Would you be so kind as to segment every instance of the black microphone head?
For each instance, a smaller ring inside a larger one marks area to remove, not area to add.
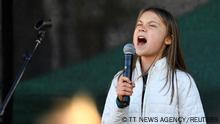
[[[124,46],[123,50],[124,54],[130,54],[134,55],[136,52],[135,48],[134,48],[133,44],[129,43],[128,43]]]

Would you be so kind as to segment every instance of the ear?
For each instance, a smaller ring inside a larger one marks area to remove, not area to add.
[[[165,39],[165,45],[170,45],[172,42],[172,36],[167,36]]]

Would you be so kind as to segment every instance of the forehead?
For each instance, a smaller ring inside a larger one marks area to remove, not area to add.
[[[149,11],[144,12],[139,18],[138,21],[145,22],[149,22],[153,21],[159,23],[163,23],[163,22],[160,16],[158,16],[155,12]]]

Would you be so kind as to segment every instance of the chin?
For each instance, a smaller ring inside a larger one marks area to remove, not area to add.
[[[136,50],[136,55],[139,56],[144,56],[144,53],[142,52],[137,52]]]

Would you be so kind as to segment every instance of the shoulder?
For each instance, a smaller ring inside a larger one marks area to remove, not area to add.
[[[189,89],[192,85],[193,84],[194,86],[195,82],[192,76],[187,72],[181,71],[182,70],[177,70],[176,73],[177,82],[178,88],[182,90],[186,89],[190,90]]]
[[[187,72],[180,70],[176,70],[176,73],[177,81],[187,83],[194,82],[194,80],[192,76]]]
[[[184,93],[185,91],[185,93],[194,92],[198,90],[195,82],[193,78],[189,73],[179,70],[177,70],[176,73],[177,81],[177,85],[180,92],[180,93]]]

